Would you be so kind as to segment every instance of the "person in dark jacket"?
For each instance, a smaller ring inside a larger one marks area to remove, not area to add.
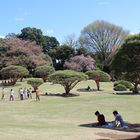
[[[101,113],[98,111],[96,111],[95,114],[97,117],[98,122],[97,122],[96,126],[101,126],[106,125],[106,123],[105,118],[103,114],[99,114]]]

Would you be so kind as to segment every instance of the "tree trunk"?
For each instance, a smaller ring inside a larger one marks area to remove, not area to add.
[[[42,79],[44,80],[42,81],[47,82],[47,79],[45,78]]]
[[[37,89],[39,88],[37,86],[33,86],[35,92]]]
[[[69,88],[71,87],[67,86],[65,87],[65,91],[66,93],[64,94],[68,95],[69,94],[71,89]]]
[[[139,93],[138,90],[138,83],[134,83],[134,88],[133,93],[135,94]]]
[[[12,83],[12,85],[15,85],[17,81],[15,80],[13,80]]]
[[[23,78],[24,77],[20,78],[20,82],[23,82]]]
[[[97,88],[98,92],[100,90],[100,86],[99,81],[95,81]]]

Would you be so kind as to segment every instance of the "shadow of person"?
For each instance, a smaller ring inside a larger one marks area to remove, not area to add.
[[[91,92],[96,91],[98,90],[92,89],[88,90],[85,88],[80,88],[82,89],[77,89],[77,91],[82,92]]]
[[[127,128],[123,128],[119,127],[121,128],[117,127],[108,127],[106,126],[96,127],[96,123],[81,124],[78,126],[82,127],[95,128],[99,129],[100,128],[105,129],[109,129],[118,131],[131,132],[140,132],[140,124],[134,124],[126,122],[125,121],[126,126],[129,126]]]

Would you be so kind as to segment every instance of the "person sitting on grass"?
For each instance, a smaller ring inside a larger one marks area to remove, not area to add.
[[[114,126],[117,127],[124,127],[125,126],[122,116],[117,112],[119,111],[113,111],[113,115],[115,116]]]
[[[102,126],[107,124],[105,120],[105,118],[103,114],[99,114],[101,113],[98,111],[96,111],[95,114],[97,117],[98,123],[94,126]]]
[[[91,89],[89,85],[86,89],[88,91],[92,90]]]

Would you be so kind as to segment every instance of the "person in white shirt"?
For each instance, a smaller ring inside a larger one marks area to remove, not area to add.
[[[14,101],[14,92],[12,88],[10,91],[10,101]]]
[[[32,98],[32,90],[33,89],[29,88],[29,96],[31,100]]]
[[[24,88],[23,93],[24,99],[27,99],[27,90],[28,89]]]
[[[23,90],[24,89],[20,88],[20,99],[23,100],[24,99],[23,94]]]

